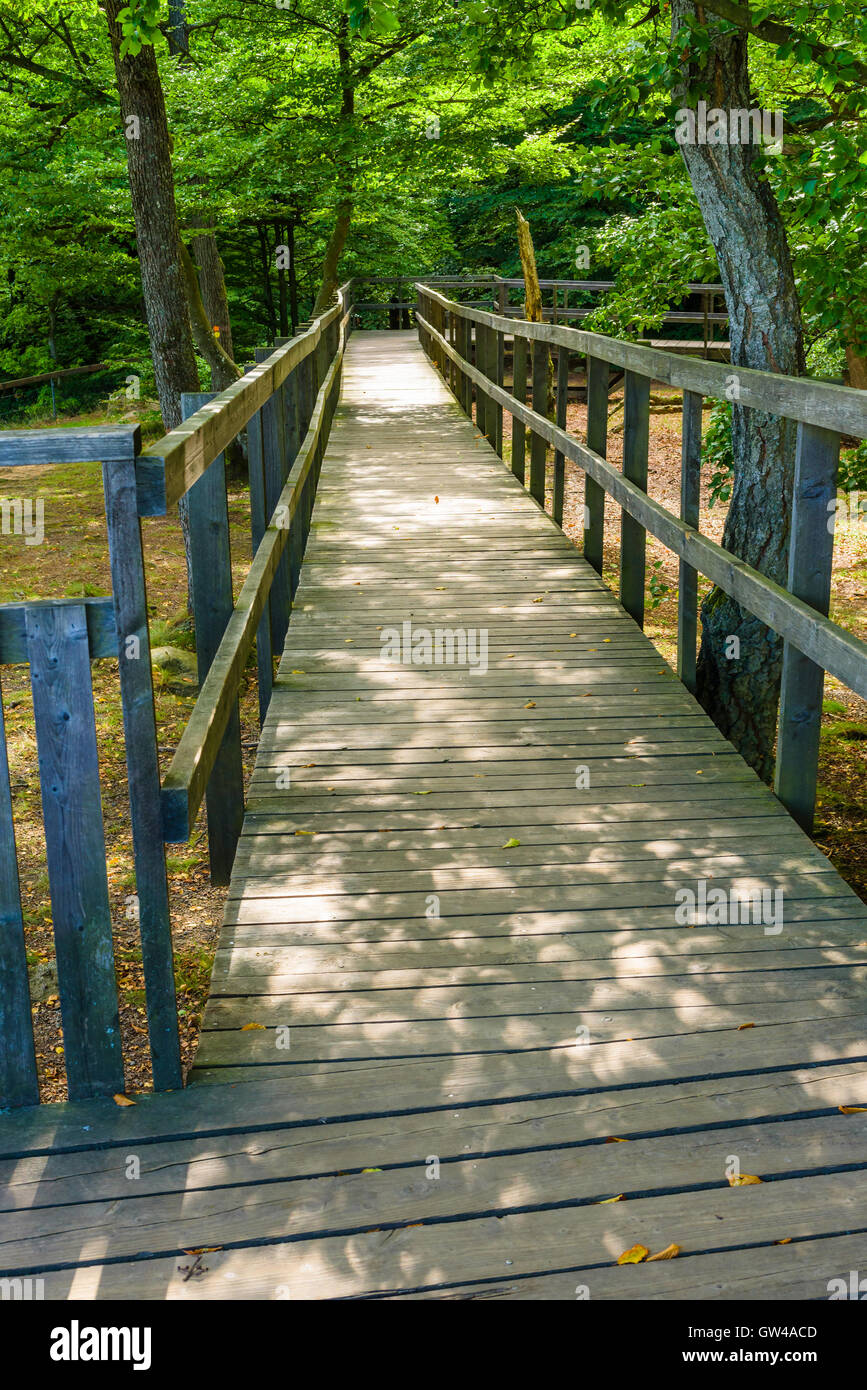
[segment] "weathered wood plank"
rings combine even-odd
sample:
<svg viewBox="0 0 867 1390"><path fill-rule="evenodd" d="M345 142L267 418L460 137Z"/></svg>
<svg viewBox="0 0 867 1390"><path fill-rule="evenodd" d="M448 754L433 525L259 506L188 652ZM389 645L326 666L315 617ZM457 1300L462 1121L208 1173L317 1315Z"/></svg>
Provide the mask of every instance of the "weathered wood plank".
<svg viewBox="0 0 867 1390"><path fill-rule="evenodd" d="M49 609L27 610L27 636L61 1007L68 1091L72 1100L123 1091L123 1071L99 780L99 774L85 613L82 607L67 606L53 612Z"/></svg>
<svg viewBox="0 0 867 1390"><path fill-rule="evenodd" d="M157 1089L173 1089L182 1083L171 925L160 803L160 777L151 662L147 596L140 520L137 515L137 483L134 465L127 461L103 465L103 480L116 629L118 636L118 657L136 881L136 902L140 932L153 1079Z"/></svg>
<svg viewBox="0 0 867 1390"><path fill-rule="evenodd" d="M826 617L830 602L833 553L833 520L840 441L836 433L800 423L798 431L792 499L792 516L787 589ZM816 794L824 671L788 641L784 645L774 791L793 816L808 833L812 831Z"/></svg>
<svg viewBox="0 0 867 1390"><path fill-rule="evenodd" d="M687 525L698 531L700 522L700 480L702 437L702 398L694 393L685 391L683 399L680 517ZM678 596L677 667L678 677L693 694L696 687L697 610L697 571L681 559L679 563Z"/></svg>
<svg viewBox="0 0 867 1390"><path fill-rule="evenodd" d="M38 1082L31 1014L29 984L20 893L16 844L2 698L0 690L0 1109L37 1104L39 1099Z"/></svg>

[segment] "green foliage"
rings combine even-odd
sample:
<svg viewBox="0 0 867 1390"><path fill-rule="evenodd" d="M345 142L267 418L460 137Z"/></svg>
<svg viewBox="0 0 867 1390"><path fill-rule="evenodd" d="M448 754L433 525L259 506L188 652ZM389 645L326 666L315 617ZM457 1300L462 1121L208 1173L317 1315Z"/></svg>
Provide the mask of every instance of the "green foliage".
<svg viewBox="0 0 867 1390"><path fill-rule="evenodd" d="M734 468L734 460L732 444L732 405L728 402L717 402L711 409L708 423L703 437L702 452L702 462L710 468L708 506L712 507L718 502L728 502L731 496Z"/></svg>

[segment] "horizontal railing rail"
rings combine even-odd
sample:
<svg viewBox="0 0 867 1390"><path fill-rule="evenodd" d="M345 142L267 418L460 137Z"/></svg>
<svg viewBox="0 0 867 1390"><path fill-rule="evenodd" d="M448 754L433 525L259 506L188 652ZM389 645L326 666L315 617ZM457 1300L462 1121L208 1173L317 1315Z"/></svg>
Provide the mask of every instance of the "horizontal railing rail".
<svg viewBox="0 0 867 1390"><path fill-rule="evenodd" d="M241 680L255 637L260 720L265 718L308 535L319 472L339 391L345 339L351 324L351 289L345 285L333 307L276 349L258 349L255 361L227 391L183 396L184 423L142 451L138 425L0 432L0 467L95 462L102 466L112 588L110 597L0 604L0 664L30 664L68 1092L71 1099L122 1092L124 1084L90 662L107 656L118 659L139 924L154 1086L160 1091L183 1084L164 843L188 839L203 798L207 804L211 881L227 884L243 816L244 800L238 700ZM164 514L186 495L199 694L162 786L160 780L141 518ZM34 1104L39 1098L9 768L0 698L0 1107ZM224 451L246 431L253 560L236 604L233 596Z"/></svg>
<svg viewBox="0 0 867 1390"><path fill-rule="evenodd" d="M475 399L477 425L502 458L502 410L513 416L512 473L525 483L526 431L531 435L529 492L545 508L547 447L554 448L552 518L562 526L565 458L579 465L586 474L584 555L601 574L605 494L621 506L620 599L627 611L643 626L645 594L645 540L647 531L679 556L678 623L678 676L694 692L697 636L697 575L701 573L785 640L775 779L776 794L805 829L813 828L823 681L826 670L858 694L867 697L867 645L828 618L837 469L841 434L867 438L867 393L827 383L694 360L566 327L518 321L454 303L426 283L418 282L416 318L422 343L468 415ZM702 397L730 400L735 386L739 405L793 420L798 423L788 584L785 589L698 531ZM650 381L659 381L683 389L681 517L647 496ZM588 413L586 445L567 432L565 405L570 353L586 358ZM623 471L606 462L610 366L625 370ZM550 346L558 348L556 421L547 417L547 359ZM514 337L513 391L502 385L505 335Z"/></svg>

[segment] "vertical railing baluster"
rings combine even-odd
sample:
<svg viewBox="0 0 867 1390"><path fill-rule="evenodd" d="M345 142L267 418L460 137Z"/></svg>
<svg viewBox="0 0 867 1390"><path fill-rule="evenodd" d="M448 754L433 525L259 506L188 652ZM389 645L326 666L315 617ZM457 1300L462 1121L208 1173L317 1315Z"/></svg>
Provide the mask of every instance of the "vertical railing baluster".
<svg viewBox="0 0 867 1390"><path fill-rule="evenodd" d="M133 442L129 457L103 462L102 471L118 657L138 913L153 1081L156 1091L180 1088L183 1078L179 1037L171 923L162 820L160 775L148 617L147 593Z"/></svg>
<svg viewBox="0 0 867 1390"><path fill-rule="evenodd" d="M84 605L31 604L26 607L26 628L58 977L68 1095L72 1101L123 1092L124 1078L101 799L87 623Z"/></svg>
<svg viewBox="0 0 867 1390"><path fill-rule="evenodd" d="M265 534L267 527L262 412L257 410L247 424L248 466L252 552L254 556ZM259 723L263 726L270 702L273 685L273 658L269 612L267 605L257 628L256 641ZM245 367L248 372L254 369L255 363Z"/></svg>
<svg viewBox="0 0 867 1390"><path fill-rule="evenodd" d="M649 416L650 379L631 371L625 373L624 404L623 475L646 492L648 472ZM645 603L645 578L646 530L639 522L622 509L621 531L620 602L639 625L643 627Z"/></svg>
<svg viewBox="0 0 867 1390"><path fill-rule="evenodd" d="M526 405L527 389L527 370L528 348L527 339L519 333L516 326L514 338L513 355L513 383L512 394L520 404ZM523 484L525 483L526 461L526 425L515 415L512 421L512 449L511 470L514 476Z"/></svg>
<svg viewBox="0 0 867 1390"><path fill-rule="evenodd" d="M609 364L597 357L586 357L587 411L586 446L604 459L607 455L609 387ZM601 575L603 564L605 489L585 473L584 530L583 554L586 561Z"/></svg>
<svg viewBox="0 0 867 1390"><path fill-rule="evenodd" d="M682 449L680 515L685 524L698 530L700 519L700 480L702 433L702 398L699 394L685 390L683 394L682 419ZM696 662L698 579L697 571L682 558L679 562L677 653L677 670L679 678L693 694L696 688Z"/></svg>
<svg viewBox="0 0 867 1390"><path fill-rule="evenodd" d="M234 607L225 467L225 455L220 453L195 482L188 492L193 603L199 688L204 684ZM228 885L243 821L244 799L239 705L235 697L207 788L206 800L211 883L217 886ZM180 399L184 420L215 398L211 393L183 393Z"/></svg>
<svg viewBox="0 0 867 1390"><path fill-rule="evenodd" d="M493 378L496 385L502 388L504 380L505 332L501 329L492 329L494 342L493 357ZM494 447L498 457L503 458L503 406L495 402L493 407L494 413ZM500 313L504 311L501 305ZM502 289L505 294L504 285Z"/></svg>
<svg viewBox="0 0 867 1390"><path fill-rule="evenodd" d="M266 518L269 526L287 475L285 439L285 423L279 393L272 393L261 408L265 486ZM282 653L288 627L291 604L291 592L288 557L285 551L280 559L274 578L269 599L272 650L278 654ZM271 354L271 349L264 348L254 350L257 363L265 361Z"/></svg>
<svg viewBox="0 0 867 1390"><path fill-rule="evenodd" d="M532 405L533 411L547 417L548 405L548 369L549 353L547 343L533 339L531 346L531 359ZM530 451L530 472L529 493L544 509L545 499L547 444L543 437L531 430Z"/></svg>
<svg viewBox="0 0 867 1390"><path fill-rule="evenodd" d="M557 349L556 425L561 429L566 430L569 374L569 351L562 343ZM562 527L565 486L565 458L563 453L557 449L554 454L553 475L552 518L558 526Z"/></svg>
<svg viewBox="0 0 867 1390"><path fill-rule="evenodd" d="M17 862L17 855L2 699L0 691L0 1109L37 1104L39 1097L23 919Z"/></svg>
<svg viewBox="0 0 867 1390"><path fill-rule="evenodd" d="M840 439L836 432L813 425L798 424L787 589L824 616L829 612L833 553L834 511ZM824 677L824 670L786 641L784 647L774 791L793 817L808 833L812 831L815 806Z"/></svg>

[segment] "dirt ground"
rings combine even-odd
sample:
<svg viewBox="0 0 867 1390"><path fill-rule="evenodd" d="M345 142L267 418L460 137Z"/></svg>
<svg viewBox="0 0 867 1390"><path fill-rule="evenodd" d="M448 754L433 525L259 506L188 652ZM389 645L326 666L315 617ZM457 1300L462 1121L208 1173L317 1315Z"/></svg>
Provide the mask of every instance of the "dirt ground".
<svg viewBox="0 0 867 1390"><path fill-rule="evenodd" d="M0 496L45 499L45 539L41 545L25 546L20 536L0 535L0 601L107 594L110 588L101 481L98 465L0 469ZM62 1038L28 671L22 666L1 669L41 1093L43 1100L62 1100L66 1093ZM138 928L127 912L135 889L116 660L102 660L91 666L102 774L103 805L127 1092L146 1090L151 1085ZM867 705L829 677L826 682L816 841L859 895L867 902ZM226 893L209 885L206 831L202 814L188 845L170 846L167 854L184 1063L193 1059ZM176 518L153 518L143 522L152 642L184 644L185 574L181 533ZM832 617L853 633L867 638L867 525L839 517L836 536ZM679 507L680 459L679 394L657 386L651 396L649 493L676 514ZM646 631L669 662L676 657L677 560L650 537L647 561L662 560L648 605ZM167 767L195 700L195 691L155 672L159 747L163 771ZM250 561L249 508L244 487L229 487L236 594ZM245 770L251 772L258 733L255 670L249 666L240 697ZM582 528L583 474L567 460L563 529L580 543ZM619 508L607 502L603 578L616 591L618 575ZM611 394L609 460L621 461L622 398ZM701 531L721 540L725 508L709 508L703 489ZM570 404L568 428L584 438L585 408ZM62 421L69 425L107 422L105 414ZM504 421L505 444L510 449L510 419Z"/></svg>

